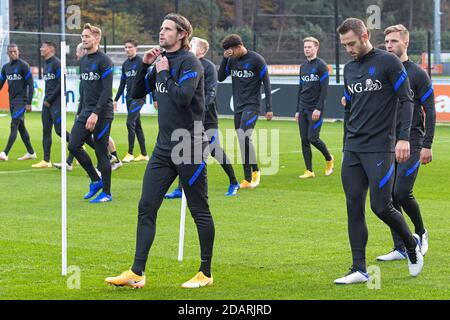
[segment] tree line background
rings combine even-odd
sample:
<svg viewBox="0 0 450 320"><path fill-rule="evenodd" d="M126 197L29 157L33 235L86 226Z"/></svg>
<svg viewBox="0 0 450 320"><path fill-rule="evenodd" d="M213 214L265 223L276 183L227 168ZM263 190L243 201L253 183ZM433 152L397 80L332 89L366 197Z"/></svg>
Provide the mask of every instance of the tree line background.
<svg viewBox="0 0 450 320"><path fill-rule="evenodd" d="M304 59L302 45L302 38L312 35L322 41L320 54L330 65L335 59L335 42L334 1L318 0L178 0L178 11L190 20L194 28L194 35L208 39L211 45L210 57L216 64L220 63L221 54L220 41L226 34L237 33L241 35L247 47L261 53L269 64L297 64ZM175 0L145 0L66 0L66 6L77 5L81 10L81 26L85 23L89 22L102 28L107 44L122 44L124 40L131 37L136 39L142 44L157 44L159 28L165 14L175 11ZM411 32L410 50L415 60L419 60L421 53L425 51L427 42L427 31L433 31L433 0L339 0L339 22L350 16L366 20L370 16L366 11L370 5L378 5L381 10L381 29L372 31L372 38L374 45L383 42L383 31L388 25L403 23ZM55 32L60 32L60 0L11 0L11 30ZM450 0L441 0L442 51L450 52ZM32 64L36 58L36 48L21 51L28 56ZM342 47L340 48L341 64L349 59ZM36 47L37 40L22 40L23 44ZM81 30L66 30L67 33L81 33ZM21 36L13 35L12 40L21 41ZM71 40L70 41L79 42L79 38Z"/></svg>

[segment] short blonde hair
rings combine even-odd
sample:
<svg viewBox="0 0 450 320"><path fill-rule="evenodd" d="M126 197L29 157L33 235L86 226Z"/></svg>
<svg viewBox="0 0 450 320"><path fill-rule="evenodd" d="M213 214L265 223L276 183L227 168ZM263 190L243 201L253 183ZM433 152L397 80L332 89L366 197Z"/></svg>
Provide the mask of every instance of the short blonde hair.
<svg viewBox="0 0 450 320"><path fill-rule="evenodd" d="M388 34L396 32L399 32L402 37L404 37L408 42L409 40L409 32L407 28L402 24L398 24L396 25L390 26L384 30L384 35L388 35Z"/></svg>
<svg viewBox="0 0 450 320"><path fill-rule="evenodd" d="M308 42L313 42L318 48L320 44L318 39L314 37L310 36L311 37L307 37L303 39L303 43Z"/></svg>
<svg viewBox="0 0 450 320"><path fill-rule="evenodd" d="M203 50L205 55L209 50L209 45L208 41L202 38L197 37L193 37L192 40L193 41L197 42L198 47L202 49Z"/></svg>
<svg viewBox="0 0 450 320"><path fill-rule="evenodd" d="M91 33L95 36L101 39L102 33L101 29L95 26L93 26L89 23L86 23L84 26L84 30L90 30Z"/></svg>

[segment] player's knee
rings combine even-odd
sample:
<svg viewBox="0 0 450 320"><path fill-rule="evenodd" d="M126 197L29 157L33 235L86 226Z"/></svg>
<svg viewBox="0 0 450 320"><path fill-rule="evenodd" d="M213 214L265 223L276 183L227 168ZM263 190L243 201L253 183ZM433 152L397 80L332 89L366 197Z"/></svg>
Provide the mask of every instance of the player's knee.
<svg viewBox="0 0 450 320"><path fill-rule="evenodd" d="M44 127L43 132L44 137L48 137L51 136L52 133L51 128L48 128Z"/></svg>
<svg viewBox="0 0 450 320"><path fill-rule="evenodd" d="M17 130L20 124L20 120L18 119L13 119L11 122L10 126L11 130Z"/></svg>
<svg viewBox="0 0 450 320"><path fill-rule="evenodd" d="M309 140L310 139L302 139L301 143L303 148L309 148L311 144Z"/></svg>
<svg viewBox="0 0 450 320"><path fill-rule="evenodd" d="M156 220L156 203L150 199L147 199L141 198L138 205L138 218L141 219L149 218L154 221Z"/></svg>
<svg viewBox="0 0 450 320"><path fill-rule="evenodd" d="M361 197L352 197L347 196L346 202L347 204L347 208L349 208L354 209L354 210L359 212L364 211L364 208L365 204L361 201Z"/></svg>
<svg viewBox="0 0 450 320"><path fill-rule="evenodd" d="M127 119L126 125L128 129L130 129L134 130L136 127L136 121L133 119Z"/></svg>
<svg viewBox="0 0 450 320"><path fill-rule="evenodd" d="M72 154L76 154L78 151L82 149L82 146L75 142L76 141L70 140L68 145L68 149Z"/></svg>
<svg viewBox="0 0 450 320"><path fill-rule="evenodd" d="M401 189L396 189L394 192L393 197L395 202L401 205L411 199L412 195L413 194L409 191L411 190Z"/></svg>
<svg viewBox="0 0 450 320"><path fill-rule="evenodd" d="M372 203L371 205L371 209L380 219L384 221L386 217L387 217L390 215L393 204L377 203Z"/></svg>
<svg viewBox="0 0 450 320"><path fill-rule="evenodd" d="M60 138L61 134L61 128L59 127L55 127L55 132Z"/></svg>
<svg viewBox="0 0 450 320"><path fill-rule="evenodd" d="M311 137L309 140L310 143L314 145L318 144L320 140L319 137L313 136L315 137Z"/></svg>
<svg viewBox="0 0 450 320"><path fill-rule="evenodd" d="M191 210L191 215L194 220L197 224L208 224L211 222L212 218L209 208L210 207L206 204L207 205L199 205L189 206L190 212Z"/></svg>

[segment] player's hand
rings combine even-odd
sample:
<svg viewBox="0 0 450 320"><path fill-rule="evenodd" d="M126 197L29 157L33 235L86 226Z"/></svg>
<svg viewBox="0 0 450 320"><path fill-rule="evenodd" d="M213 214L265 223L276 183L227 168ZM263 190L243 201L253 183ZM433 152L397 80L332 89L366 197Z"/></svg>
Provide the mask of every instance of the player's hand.
<svg viewBox="0 0 450 320"><path fill-rule="evenodd" d="M403 163L407 161L409 159L410 155L410 146L409 141L403 140L399 140L396 145L395 149L396 159L398 163Z"/></svg>
<svg viewBox="0 0 450 320"><path fill-rule="evenodd" d="M157 101L153 101L154 108L157 110L158 108L158 102Z"/></svg>
<svg viewBox="0 0 450 320"><path fill-rule="evenodd" d="M346 99L344 95L341 99L341 104L344 108L346 105Z"/></svg>
<svg viewBox="0 0 450 320"><path fill-rule="evenodd" d="M113 108L114 112L117 112L117 101L114 101L113 104Z"/></svg>
<svg viewBox="0 0 450 320"><path fill-rule="evenodd" d="M421 164L425 165L431 162L432 162L432 149L424 148L422 148L420 154L420 160Z"/></svg>
<svg viewBox="0 0 450 320"><path fill-rule="evenodd" d="M169 70L169 62L167 58L167 57L163 56L165 57L160 57L162 58L158 60L155 65L156 65L156 67L157 73L158 73L164 70Z"/></svg>
<svg viewBox="0 0 450 320"><path fill-rule="evenodd" d="M321 115L321 111L316 109L315 109L312 114L312 119L313 121L317 121L319 120Z"/></svg>
<svg viewBox="0 0 450 320"><path fill-rule="evenodd" d="M91 113L91 114L87 120L86 123L85 128L90 131L92 132L94 129L96 125L98 119L98 115L94 113Z"/></svg>
<svg viewBox="0 0 450 320"><path fill-rule="evenodd" d="M299 112L296 112L294 118L297 123L299 120Z"/></svg>
<svg viewBox="0 0 450 320"><path fill-rule="evenodd" d="M44 106L48 108L51 106L50 103L49 103L46 101L44 101Z"/></svg>
<svg viewBox="0 0 450 320"><path fill-rule="evenodd" d="M160 48L154 48L145 52L143 58L143 62L146 64L153 64L156 59L161 53L162 52Z"/></svg>
<svg viewBox="0 0 450 320"><path fill-rule="evenodd" d="M230 48L230 49L225 50L224 53L224 57L227 58L231 57L233 54L233 49Z"/></svg>
<svg viewBox="0 0 450 320"><path fill-rule="evenodd" d="M31 112L32 111L32 107L31 104L27 104L26 107L26 112Z"/></svg>
<svg viewBox="0 0 450 320"><path fill-rule="evenodd" d="M273 112L266 112L266 116L265 114L267 121L271 121L273 117Z"/></svg>

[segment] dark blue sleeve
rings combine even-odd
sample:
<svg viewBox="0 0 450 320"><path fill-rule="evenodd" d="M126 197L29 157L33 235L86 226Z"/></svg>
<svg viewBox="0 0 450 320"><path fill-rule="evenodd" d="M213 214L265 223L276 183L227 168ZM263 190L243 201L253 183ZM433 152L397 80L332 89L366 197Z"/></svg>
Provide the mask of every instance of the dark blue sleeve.
<svg viewBox="0 0 450 320"><path fill-rule="evenodd" d="M204 70L199 60L193 56L186 59L180 67L179 74L183 74L176 83L168 70L163 70L158 74L164 82L168 91L168 94L172 102L176 105L182 107L189 106L195 94L199 82L203 75Z"/></svg>
<svg viewBox="0 0 450 320"><path fill-rule="evenodd" d="M399 123L398 140L404 140L409 141L413 110L413 99L412 99L409 81L406 71L398 58L394 57L385 60L387 67L386 71L388 79L393 89L399 100L397 107L397 116Z"/></svg>
<svg viewBox="0 0 450 320"><path fill-rule="evenodd" d="M145 97L149 93L155 90L156 86L156 68L151 68L150 70L151 65L142 62L139 67L134 82L132 96L133 99L140 99Z"/></svg>
<svg viewBox="0 0 450 320"><path fill-rule="evenodd" d="M101 77L99 81L102 81L102 85L103 89L101 93L96 106L93 113L100 114L103 109L107 107L108 103L108 100L112 98L113 71L113 64L110 59L105 57L99 64L99 70Z"/></svg>
<svg viewBox="0 0 450 320"><path fill-rule="evenodd" d="M56 101L59 96L60 96L61 92L61 66L60 62L56 60L54 64L52 65L53 69L52 71L55 75L55 87L52 95L51 95L47 98L47 102L51 104L55 101Z"/></svg>
<svg viewBox="0 0 450 320"><path fill-rule="evenodd" d="M425 148L431 149L434 137L436 119L435 102L434 92L431 81L427 73L421 70L420 74L418 75L420 80L418 84L417 93L419 96L420 102L424 109L426 115L425 120L425 136L423 146Z"/></svg>
<svg viewBox="0 0 450 320"><path fill-rule="evenodd" d="M122 65L122 70L120 84L118 90L114 99L114 101L118 101L122 95L124 91L126 84L126 77L124 69L124 65Z"/></svg>
<svg viewBox="0 0 450 320"><path fill-rule="evenodd" d="M266 105L266 112L272 112L272 99L271 86L268 67L264 59L262 57L261 59L261 64L259 72L259 76L263 84L265 92L266 98L265 97Z"/></svg>
<svg viewBox="0 0 450 320"><path fill-rule="evenodd" d="M0 90L2 89L4 84L6 80L6 77L5 66L3 66L1 71L0 78Z"/></svg>
<svg viewBox="0 0 450 320"><path fill-rule="evenodd" d="M226 58L223 58L218 73L218 80L219 82L223 82L230 74L230 59Z"/></svg>
<svg viewBox="0 0 450 320"><path fill-rule="evenodd" d="M28 64L23 64L22 71L22 75L24 78L28 87L27 105L31 105L34 93L34 83L31 70Z"/></svg>
<svg viewBox="0 0 450 320"><path fill-rule="evenodd" d="M327 64L321 63L318 70L318 74L320 78L319 80L320 82L320 94L318 102L316 109L322 112L324 109L325 101L327 94L329 82L329 73Z"/></svg>
<svg viewBox="0 0 450 320"><path fill-rule="evenodd" d="M206 91L205 98L205 105L207 106L211 104L215 101L217 92L217 81L218 77L217 72L215 67L212 63L208 63L207 67L205 70L205 87Z"/></svg>

